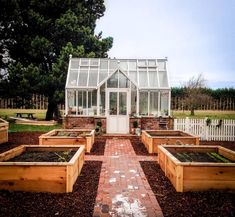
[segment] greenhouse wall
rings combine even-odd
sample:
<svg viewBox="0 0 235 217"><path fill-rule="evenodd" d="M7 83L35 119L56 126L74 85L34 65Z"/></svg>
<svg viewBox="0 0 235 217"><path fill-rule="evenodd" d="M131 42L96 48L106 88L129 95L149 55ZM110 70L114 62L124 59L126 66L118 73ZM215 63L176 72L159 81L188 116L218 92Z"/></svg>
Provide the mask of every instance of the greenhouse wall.
<svg viewBox="0 0 235 217"><path fill-rule="evenodd" d="M106 134L106 117L82 117L70 116L66 116L64 119L64 128L71 129L71 128L86 129L92 129L96 128L97 124L97 122L101 122L102 124L102 132ZM133 133L133 124L136 120L138 123L138 127L143 130L153 130L164 129L165 127L161 125L161 120L164 118L158 117L131 117L129 120L129 133ZM166 126L167 129L173 129L173 118L169 117L165 117L164 120L167 123Z"/></svg>

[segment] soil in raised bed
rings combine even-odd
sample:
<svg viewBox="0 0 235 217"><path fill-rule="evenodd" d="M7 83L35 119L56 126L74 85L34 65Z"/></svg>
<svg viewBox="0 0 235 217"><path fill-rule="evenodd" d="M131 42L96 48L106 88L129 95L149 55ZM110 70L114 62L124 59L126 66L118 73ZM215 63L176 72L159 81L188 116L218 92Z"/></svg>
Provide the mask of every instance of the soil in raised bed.
<svg viewBox="0 0 235 217"><path fill-rule="evenodd" d="M98 187L99 179L102 163L98 161L86 161L78 178L74 186L73 192L69 193L60 193L56 194L52 193L41 193L19 192L0 191L0 217L4 217L8 216L15 217L49 217L53 216L64 217L68 216L71 217L88 217L92 216Z"/></svg>
<svg viewBox="0 0 235 217"><path fill-rule="evenodd" d="M218 191L194 192L190 192L178 193L168 179L164 174L159 165L155 162L145 161L140 162L142 168L154 194L159 203L165 217L179 217L177 216L186 217L197 217L201 216L206 217L215 217L219 216L228 217L235 217L235 192L229 191Z"/></svg>
<svg viewBox="0 0 235 217"><path fill-rule="evenodd" d="M77 151L26 151L22 153L22 154L8 160L6 161L11 162L69 162L76 152Z"/></svg>
<svg viewBox="0 0 235 217"><path fill-rule="evenodd" d="M148 131L150 132L147 132L150 136L155 137L183 137L188 135L183 135L182 133L178 132L174 132L167 134L169 133L164 133L152 132Z"/></svg>
<svg viewBox="0 0 235 217"><path fill-rule="evenodd" d="M168 150L172 155L176 157L179 161L184 162L206 162L223 163L232 163L234 162L216 152L207 152L203 153L199 152L179 152L175 153Z"/></svg>
<svg viewBox="0 0 235 217"><path fill-rule="evenodd" d="M55 134L51 136L54 136L69 137L85 137L89 134L86 132L66 132L60 131L62 132L58 132Z"/></svg>
<svg viewBox="0 0 235 217"><path fill-rule="evenodd" d="M90 152L91 153L86 153L86 155L104 155L106 140L107 139L101 136L98 137L97 135L95 138L95 141Z"/></svg>

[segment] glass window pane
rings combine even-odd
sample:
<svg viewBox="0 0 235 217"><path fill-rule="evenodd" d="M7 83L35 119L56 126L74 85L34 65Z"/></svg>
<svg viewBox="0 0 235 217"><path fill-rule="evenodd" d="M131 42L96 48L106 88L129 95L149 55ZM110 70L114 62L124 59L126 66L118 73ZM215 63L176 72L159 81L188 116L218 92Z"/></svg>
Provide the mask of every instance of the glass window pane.
<svg viewBox="0 0 235 217"><path fill-rule="evenodd" d="M121 70L126 71L127 71L128 67L127 62L126 61L122 61L121 60L120 65Z"/></svg>
<svg viewBox="0 0 235 217"><path fill-rule="evenodd" d="M87 115L87 99L86 95L87 97L87 92L85 91L83 91L82 98L83 102L82 109L82 115Z"/></svg>
<svg viewBox="0 0 235 217"><path fill-rule="evenodd" d="M148 114L148 92L140 92L139 97L139 114L145 116L149 115Z"/></svg>
<svg viewBox="0 0 235 217"><path fill-rule="evenodd" d="M112 69L114 69L112 71L116 69L118 68L117 60L110 60L109 64L109 68Z"/></svg>
<svg viewBox="0 0 235 217"><path fill-rule="evenodd" d="M157 116L158 114L158 92L150 92L150 112L149 110L150 114L148 115L153 116Z"/></svg>
<svg viewBox="0 0 235 217"><path fill-rule="evenodd" d="M76 86L77 82L78 72L78 70L70 70L68 84L70 86Z"/></svg>
<svg viewBox="0 0 235 217"><path fill-rule="evenodd" d="M97 59L90 59L90 65L93 66L98 66L99 62L99 60Z"/></svg>
<svg viewBox="0 0 235 217"><path fill-rule="evenodd" d="M136 115L136 109L137 95L137 90L135 86L136 85L131 84L131 114L132 116Z"/></svg>
<svg viewBox="0 0 235 217"><path fill-rule="evenodd" d="M117 88L118 86L118 73L117 72L115 73L108 79L107 83L107 87L112 88Z"/></svg>
<svg viewBox="0 0 235 217"><path fill-rule="evenodd" d="M75 90L68 90L67 94L68 100L68 114L76 114L77 107L76 106L76 94Z"/></svg>
<svg viewBox="0 0 235 217"><path fill-rule="evenodd" d="M158 72L159 76L160 87L168 87L168 84L166 71L160 71Z"/></svg>
<svg viewBox="0 0 235 217"><path fill-rule="evenodd" d="M101 82L108 77L108 70L100 70L99 75L99 84Z"/></svg>
<svg viewBox="0 0 235 217"><path fill-rule="evenodd" d="M144 60L139 60L138 62L138 66L141 67L147 66L146 65L146 61Z"/></svg>
<svg viewBox="0 0 235 217"><path fill-rule="evenodd" d="M165 70L166 68L166 62L163 60L158 60L158 66L159 70Z"/></svg>
<svg viewBox="0 0 235 217"><path fill-rule="evenodd" d="M109 114L112 115L117 115L117 92L110 92L109 99Z"/></svg>
<svg viewBox="0 0 235 217"><path fill-rule="evenodd" d="M71 59L71 63L70 68L73 69L78 69L79 65L79 59Z"/></svg>
<svg viewBox="0 0 235 217"><path fill-rule="evenodd" d="M157 71L153 70L149 70L149 83L150 87L159 87L158 82Z"/></svg>
<svg viewBox="0 0 235 217"><path fill-rule="evenodd" d="M163 116L168 115L168 107L169 99L168 101L169 97L169 93L167 92L161 92L160 95L161 93L160 98L160 103L161 115Z"/></svg>
<svg viewBox="0 0 235 217"><path fill-rule="evenodd" d="M147 87L148 85L147 75L147 71L139 71L139 83L140 87Z"/></svg>
<svg viewBox="0 0 235 217"><path fill-rule="evenodd" d="M134 70L135 72L137 69L137 62L135 61L130 61L129 64L129 70L132 71Z"/></svg>
<svg viewBox="0 0 235 217"><path fill-rule="evenodd" d="M81 86L87 86L88 71L86 70L81 70L79 74L79 78L78 85Z"/></svg>
<svg viewBox="0 0 235 217"><path fill-rule="evenodd" d="M119 92L119 115L127 115L127 93L125 92Z"/></svg>
<svg viewBox="0 0 235 217"><path fill-rule="evenodd" d="M125 75L123 73L119 72L119 88L128 88L129 86L129 81Z"/></svg>
<svg viewBox="0 0 235 217"><path fill-rule="evenodd" d="M134 80L137 84L137 71L129 71L129 75L130 79L132 79L133 82Z"/></svg>
<svg viewBox="0 0 235 217"><path fill-rule="evenodd" d="M100 88L100 100L99 105L100 107L99 106L100 111L100 115L103 116L105 115L105 84L103 84Z"/></svg>
<svg viewBox="0 0 235 217"><path fill-rule="evenodd" d="M89 81L88 86L97 86L97 82L98 72L97 70L90 70L89 75Z"/></svg>
<svg viewBox="0 0 235 217"><path fill-rule="evenodd" d="M97 90L92 90L94 91L89 91L88 94L88 115L91 116L96 115L97 113Z"/></svg>
<svg viewBox="0 0 235 217"><path fill-rule="evenodd" d="M103 69L108 69L108 61L106 60L101 60L100 64L100 68Z"/></svg>
<svg viewBox="0 0 235 217"><path fill-rule="evenodd" d="M89 59L81 59L81 65L87 65L88 67L89 63Z"/></svg>
<svg viewBox="0 0 235 217"><path fill-rule="evenodd" d="M156 61L154 60L148 60L148 66L152 67L150 66L156 66Z"/></svg>

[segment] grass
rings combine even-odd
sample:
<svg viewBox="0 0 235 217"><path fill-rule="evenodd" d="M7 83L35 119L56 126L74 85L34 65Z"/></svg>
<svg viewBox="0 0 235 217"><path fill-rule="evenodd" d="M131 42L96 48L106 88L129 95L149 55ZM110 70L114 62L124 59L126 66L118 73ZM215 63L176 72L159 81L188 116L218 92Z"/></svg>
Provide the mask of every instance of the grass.
<svg viewBox="0 0 235 217"><path fill-rule="evenodd" d="M44 120L46 115L46 110L27 109L0 109L0 117L8 121L9 121L9 132L30 132L34 131L46 132L55 129L62 128L62 125L58 124L54 126L41 126L27 125L15 124L13 119L9 118L11 117L15 117L17 112L30 112L35 113L34 116L36 119L40 120Z"/></svg>
<svg viewBox="0 0 235 217"><path fill-rule="evenodd" d="M9 132L36 132L34 131L41 132L46 132L50 131L54 129L62 128L62 125L58 124L53 126L40 126L28 125L24 125L20 124L10 123L9 126Z"/></svg>
<svg viewBox="0 0 235 217"><path fill-rule="evenodd" d="M173 112L172 110L172 116L175 118L187 118L185 117L194 118L204 118L208 117L212 119L231 119L235 120L235 111L222 111L204 110L197 110L195 111L195 115L193 116L190 115L190 111L178 111L174 110Z"/></svg>
<svg viewBox="0 0 235 217"><path fill-rule="evenodd" d="M9 117L15 117L17 112L30 112L35 113L34 116L36 118L40 120L45 119L46 114L46 110L29 109L0 109L0 117L1 117L5 119L9 119Z"/></svg>

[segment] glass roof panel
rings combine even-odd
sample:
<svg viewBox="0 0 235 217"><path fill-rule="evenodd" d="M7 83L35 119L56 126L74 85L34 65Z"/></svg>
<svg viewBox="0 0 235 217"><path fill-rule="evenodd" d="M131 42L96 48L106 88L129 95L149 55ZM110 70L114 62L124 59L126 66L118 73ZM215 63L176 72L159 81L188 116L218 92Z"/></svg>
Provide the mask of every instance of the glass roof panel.
<svg viewBox="0 0 235 217"><path fill-rule="evenodd" d="M89 87L94 86L92 87L97 86L98 71L95 69L91 69L89 72L89 79L88 86L91 86Z"/></svg>
<svg viewBox="0 0 235 217"><path fill-rule="evenodd" d="M89 64L89 59L81 59L81 65L85 65L88 66Z"/></svg>
<svg viewBox="0 0 235 217"><path fill-rule="evenodd" d="M78 84L78 86L83 86L81 87L87 86L88 71L86 70L80 70Z"/></svg>
<svg viewBox="0 0 235 217"><path fill-rule="evenodd" d="M99 83L100 83L108 77L108 70L106 69L104 70L100 70L99 75Z"/></svg>
<svg viewBox="0 0 235 217"><path fill-rule="evenodd" d="M166 65L167 59L120 59L100 58L70 58L70 65L68 73L67 83L67 87L83 87L81 88L87 87L87 88L91 87L93 88L98 86L107 79L109 75L113 74L118 69L124 73L131 81L135 82L138 88L142 89L151 88L155 89L164 87L165 88L169 88L168 76L166 72ZM158 75L157 69L160 73Z"/></svg>
<svg viewBox="0 0 235 217"><path fill-rule="evenodd" d="M159 79L160 87L168 87L168 84L167 75L166 71L160 71L158 72L159 76Z"/></svg>
<svg viewBox="0 0 235 217"><path fill-rule="evenodd" d="M137 71L129 71L129 78L133 80L131 81L135 81L137 84Z"/></svg>
<svg viewBox="0 0 235 217"><path fill-rule="evenodd" d="M151 87L155 87L153 88L159 87L158 82L158 76L156 75L158 75L156 70L153 70L149 69L149 86Z"/></svg>
<svg viewBox="0 0 235 217"><path fill-rule="evenodd" d="M141 70L140 72L139 70L139 86L142 87L147 87L148 85L147 71L142 69Z"/></svg>
<svg viewBox="0 0 235 217"><path fill-rule="evenodd" d="M137 70L137 62L132 60L130 61L129 62L129 69L130 71L135 70Z"/></svg>
<svg viewBox="0 0 235 217"><path fill-rule="evenodd" d="M71 66L70 64L71 69L78 69L79 65L79 59L71 59Z"/></svg>
<svg viewBox="0 0 235 217"><path fill-rule="evenodd" d="M70 72L68 80L68 85L71 86L76 86L77 82L78 70L70 70Z"/></svg>
<svg viewBox="0 0 235 217"><path fill-rule="evenodd" d="M163 60L158 60L158 66L159 70L166 70L166 62Z"/></svg>

